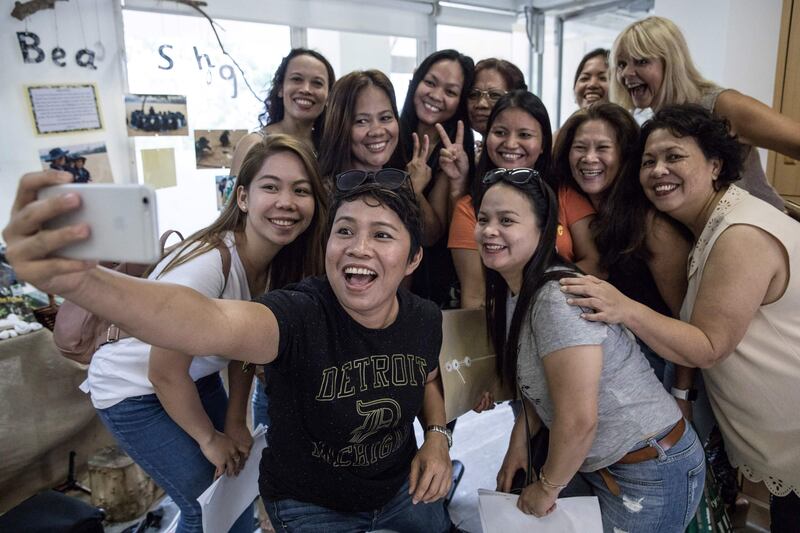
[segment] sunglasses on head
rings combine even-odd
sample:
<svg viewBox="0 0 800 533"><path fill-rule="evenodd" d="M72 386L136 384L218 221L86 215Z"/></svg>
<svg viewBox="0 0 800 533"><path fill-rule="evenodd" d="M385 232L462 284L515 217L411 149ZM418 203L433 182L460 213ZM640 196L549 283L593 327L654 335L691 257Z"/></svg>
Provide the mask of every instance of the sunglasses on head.
<svg viewBox="0 0 800 533"><path fill-rule="evenodd" d="M393 190L400 188L408 178L408 174L404 171L392 168L387 168L376 171L354 170L349 170L341 173L336 176L336 186L337 190L343 192L350 191L366 183L374 183L386 189Z"/></svg>
<svg viewBox="0 0 800 533"><path fill-rule="evenodd" d="M529 168L517 168L513 169L497 168L486 173L482 179L482 184L488 186L496 183L501 180L517 185L523 185L535 179L540 179L540 174L537 170Z"/></svg>

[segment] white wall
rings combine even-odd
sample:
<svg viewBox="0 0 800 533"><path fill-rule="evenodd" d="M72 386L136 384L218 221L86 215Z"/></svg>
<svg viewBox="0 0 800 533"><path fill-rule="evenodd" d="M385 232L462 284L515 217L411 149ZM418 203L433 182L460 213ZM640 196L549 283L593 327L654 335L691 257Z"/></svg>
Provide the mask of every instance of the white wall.
<svg viewBox="0 0 800 533"><path fill-rule="evenodd" d="M721 86L733 88L772 106L782 4L781 0L702 0L655 0L655 14L669 18L679 26L685 35L694 60L702 75Z"/></svg>
<svg viewBox="0 0 800 533"><path fill-rule="evenodd" d="M124 117L122 62L123 55L119 47L114 12L114 1L74 0L68 2L56 2L54 10L43 10L21 21L9 16L14 3L9 0L2 3L0 15L0 98L3 122L0 133L0 227L4 227L8 219L18 181L23 173L42 168L38 154L39 149L66 145L99 142L106 143L115 182L127 182L131 180L128 145ZM56 84L61 83L96 83L104 128L93 132L36 136L24 86L34 84ZM27 30L37 34L42 42L40 46L47 54L42 63L24 63L17 39L17 32L26 30L27 25ZM89 49L100 39L105 47L105 59L96 61L97 70L80 67L75 62L75 53L85 46L79 15L81 12L86 41ZM57 44L66 51L66 66L62 68L54 64L50 57L51 51ZM58 21L58 43L55 35L55 20ZM100 35L95 14L96 8L100 23Z"/></svg>
<svg viewBox="0 0 800 533"><path fill-rule="evenodd" d="M655 14L669 18L679 26L685 35L695 64L705 77L723 87L733 88L772 107L782 7L782 0L705 0L701 2L694 0L655 0ZM759 148L762 165L766 169L767 151Z"/></svg>

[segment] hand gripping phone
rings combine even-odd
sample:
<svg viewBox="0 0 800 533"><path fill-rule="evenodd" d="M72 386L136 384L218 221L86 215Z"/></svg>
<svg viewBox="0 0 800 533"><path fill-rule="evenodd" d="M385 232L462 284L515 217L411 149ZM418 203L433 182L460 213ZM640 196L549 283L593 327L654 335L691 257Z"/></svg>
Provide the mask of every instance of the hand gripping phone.
<svg viewBox="0 0 800 533"><path fill-rule="evenodd" d="M85 240L60 248L54 255L75 259L151 264L160 258L160 247L158 233L156 197L155 191L147 185L89 184L78 183L53 186L39 191L38 198L43 199L76 192L81 198L81 206L75 210L49 220L45 225L45 229L54 229L78 223L88 223L91 235Z"/></svg>

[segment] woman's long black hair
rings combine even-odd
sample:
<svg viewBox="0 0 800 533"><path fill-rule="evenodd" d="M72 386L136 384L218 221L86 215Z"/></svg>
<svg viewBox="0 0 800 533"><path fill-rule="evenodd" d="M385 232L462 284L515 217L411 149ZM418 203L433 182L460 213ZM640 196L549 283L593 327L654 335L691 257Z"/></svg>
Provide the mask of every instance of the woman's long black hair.
<svg viewBox="0 0 800 533"><path fill-rule="evenodd" d="M477 205L481 203L486 193L490 188L500 185L515 188L527 197L531 204L540 234L538 245L533 255L523 269L523 281L507 335L506 330L507 317L506 312L506 302L509 295L509 288L504 278L496 271L486 268L485 284L487 325L496 355L496 369L502 383L516 384L518 349L523 322L529 316L537 292L546 282L574 276L577 269L558 255L556 251L556 241L558 222L558 201L553 189L541 179L535 178L524 184L513 184L502 180L480 189ZM563 269L547 272L552 266L563 266Z"/></svg>

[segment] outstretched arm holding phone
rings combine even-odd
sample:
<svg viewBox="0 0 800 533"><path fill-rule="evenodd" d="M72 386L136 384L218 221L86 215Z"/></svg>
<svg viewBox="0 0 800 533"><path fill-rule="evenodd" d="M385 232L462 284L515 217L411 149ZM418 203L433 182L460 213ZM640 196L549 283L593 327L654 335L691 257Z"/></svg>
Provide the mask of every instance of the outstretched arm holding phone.
<svg viewBox="0 0 800 533"><path fill-rule="evenodd" d="M278 343L278 327L274 316L265 306L250 302L210 299L189 288L134 278L99 267L93 262L52 257L61 247L89 237L90 228L84 224L49 230L42 229L44 223L58 215L77 209L81 200L77 194L69 194L44 200L37 199L37 192L47 186L68 183L72 180L72 174L49 170L24 175L21 181L13 207L11 220L2 233L8 247L6 254L18 277L48 292L56 293L95 313L108 319L133 336L145 342L195 355L216 354L250 362L265 363L276 358Z"/></svg>

